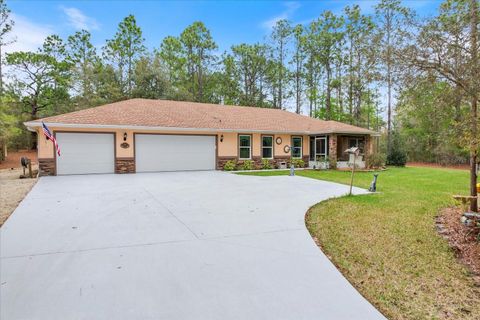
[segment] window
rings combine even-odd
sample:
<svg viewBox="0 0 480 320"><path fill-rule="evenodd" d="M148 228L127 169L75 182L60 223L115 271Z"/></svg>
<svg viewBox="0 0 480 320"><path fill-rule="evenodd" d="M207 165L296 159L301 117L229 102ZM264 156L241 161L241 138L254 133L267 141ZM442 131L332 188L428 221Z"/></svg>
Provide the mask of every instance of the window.
<svg viewBox="0 0 480 320"><path fill-rule="evenodd" d="M326 158L328 154L328 150L327 137L325 136L311 136L310 139L310 158L309 156L310 161L324 161Z"/></svg>
<svg viewBox="0 0 480 320"><path fill-rule="evenodd" d="M273 136L262 136L262 158L268 159L272 159L273 157Z"/></svg>
<svg viewBox="0 0 480 320"><path fill-rule="evenodd" d="M323 161L326 159L327 153L327 138L325 137L316 137L315 144L315 157L316 161Z"/></svg>
<svg viewBox="0 0 480 320"><path fill-rule="evenodd" d="M242 159L250 159L251 157L251 136L249 135L239 135L239 158Z"/></svg>
<svg viewBox="0 0 480 320"><path fill-rule="evenodd" d="M349 143L348 141L349 148L356 147L357 147L360 149L360 153L363 153L364 149L364 138L349 138Z"/></svg>
<svg viewBox="0 0 480 320"><path fill-rule="evenodd" d="M302 137L292 137L292 143L291 150L292 158L302 158Z"/></svg>

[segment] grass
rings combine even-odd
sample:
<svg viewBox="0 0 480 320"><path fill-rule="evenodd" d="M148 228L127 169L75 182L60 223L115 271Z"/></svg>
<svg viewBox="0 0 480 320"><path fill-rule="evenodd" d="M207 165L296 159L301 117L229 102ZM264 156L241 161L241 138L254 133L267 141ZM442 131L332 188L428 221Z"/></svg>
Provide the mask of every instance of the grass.
<svg viewBox="0 0 480 320"><path fill-rule="evenodd" d="M452 194L468 194L468 171L426 168L391 168L379 174L377 194L338 198L322 202L312 207L306 218L307 227L313 237L317 238L323 250L351 283L389 319L480 319L480 289L475 284L467 269L458 263L453 252L444 239L437 235L435 227L435 218L440 208L452 205ZM297 175L348 184L350 176L349 172L335 171L307 171L296 171ZM372 173L356 172L354 185L367 189L372 179ZM289 174L287 172L270 172L246 173L264 176Z"/></svg>

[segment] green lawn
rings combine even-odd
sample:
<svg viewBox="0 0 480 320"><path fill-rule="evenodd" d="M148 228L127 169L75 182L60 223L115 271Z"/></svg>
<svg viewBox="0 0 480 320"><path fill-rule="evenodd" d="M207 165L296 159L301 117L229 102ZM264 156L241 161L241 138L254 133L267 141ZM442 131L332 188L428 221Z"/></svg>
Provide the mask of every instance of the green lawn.
<svg viewBox="0 0 480 320"><path fill-rule="evenodd" d="M323 250L357 289L390 319L480 319L480 288L476 287L467 270L457 262L446 241L437 235L435 227L435 218L440 208L452 205L452 194L468 194L468 171L425 168L392 168L379 174L377 194L338 198L322 202L311 208L306 220L307 226L312 236L317 238ZM297 175L348 184L351 173L339 171L307 171L296 171ZM354 185L367 189L372 179L372 173L356 173ZM284 172L271 172L245 173L265 176L289 174Z"/></svg>

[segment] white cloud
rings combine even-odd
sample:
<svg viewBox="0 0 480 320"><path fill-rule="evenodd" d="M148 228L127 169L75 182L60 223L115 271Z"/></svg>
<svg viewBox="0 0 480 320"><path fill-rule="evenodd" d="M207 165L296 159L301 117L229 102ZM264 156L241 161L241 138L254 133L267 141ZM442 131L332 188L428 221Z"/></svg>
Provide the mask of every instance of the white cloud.
<svg viewBox="0 0 480 320"><path fill-rule="evenodd" d="M287 19L288 18L285 14L281 14L263 22L262 25L265 28L270 30L271 29L275 26L277 22L283 19Z"/></svg>
<svg viewBox="0 0 480 320"><path fill-rule="evenodd" d="M36 51L43 43L45 38L49 35L53 34L54 30L52 26L35 23L31 21L26 17L11 13L11 17L15 22L12 31L8 36L8 40L14 40L16 41L4 48L6 53L18 51Z"/></svg>
<svg viewBox="0 0 480 320"><path fill-rule="evenodd" d="M88 30L97 30L99 27L99 25L95 19L87 16L80 10L76 8L72 7L60 7L66 15L68 20L69 25L79 30L83 29Z"/></svg>
<svg viewBox="0 0 480 320"><path fill-rule="evenodd" d="M285 10L278 15L267 20L263 22L262 21L262 26L266 29L270 30L274 27L277 22L283 19L289 19L294 12L301 6L298 2L285 2L284 5L286 7Z"/></svg>

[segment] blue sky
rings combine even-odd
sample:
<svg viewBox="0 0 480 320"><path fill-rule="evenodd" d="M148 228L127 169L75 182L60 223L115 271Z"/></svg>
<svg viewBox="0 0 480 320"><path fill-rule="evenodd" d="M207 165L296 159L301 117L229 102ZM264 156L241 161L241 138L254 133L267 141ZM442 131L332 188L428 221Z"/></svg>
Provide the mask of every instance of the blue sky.
<svg viewBox="0 0 480 320"><path fill-rule="evenodd" d="M9 47L6 51L25 50L35 50L47 35L55 33L65 38L76 31L85 28L92 33L94 46L101 47L115 32L118 24L127 14L134 14L143 31L147 46L151 48L157 48L166 35L178 35L187 26L197 20L203 21L210 30L221 51L227 50L232 44L251 43L263 40L276 20L286 18L296 23L307 23L319 16L322 11L329 10L338 13L347 5L358 3L366 14L371 14L376 1L327 0L321 1L167 1L17 1L7 0L7 5L11 8L16 24L14 32L17 42ZM437 10L440 0L406 0L403 4L414 9L421 15L433 15Z"/></svg>

